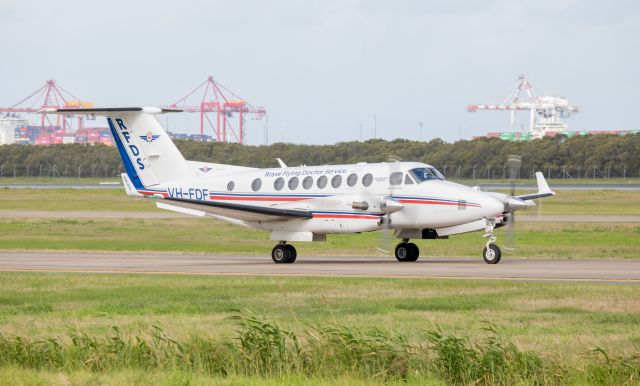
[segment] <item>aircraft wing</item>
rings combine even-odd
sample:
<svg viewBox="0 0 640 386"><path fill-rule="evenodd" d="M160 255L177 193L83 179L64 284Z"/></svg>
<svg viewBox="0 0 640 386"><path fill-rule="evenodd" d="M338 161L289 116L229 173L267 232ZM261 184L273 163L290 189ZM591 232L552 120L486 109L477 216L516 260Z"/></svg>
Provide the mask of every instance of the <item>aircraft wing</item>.
<svg viewBox="0 0 640 386"><path fill-rule="evenodd" d="M555 192L551 191L542 173L537 171L535 174L538 188L538 192L533 194L516 196L519 199L523 201L536 199L555 195Z"/></svg>
<svg viewBox="0 0 640 386"><path fill-rule="evenodd" d="M202 201L171 197L167 197L161 201L169 201L173 205L206 213L216 216L221 216L244 221L257 222L280 221L294 219L308 219L313 216L309 211L258 206L223 202L209 201Z"/></svg>

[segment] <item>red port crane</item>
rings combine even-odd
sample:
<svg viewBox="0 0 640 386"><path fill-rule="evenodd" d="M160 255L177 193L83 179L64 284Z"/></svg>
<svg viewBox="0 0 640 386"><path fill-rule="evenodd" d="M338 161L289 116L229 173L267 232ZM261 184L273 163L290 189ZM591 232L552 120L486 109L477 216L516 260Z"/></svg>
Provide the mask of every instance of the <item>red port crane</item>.
<svg viewBox="0 0 640 386"><path fill-rule="evenodd" d="M205 126L212 128L215 133L217 142L228 142L232 136L238 143L243 144L245 126L244 122L245 116L249 114L254 115L255 119L260 119L266 115L266 111L264 107L256 106L251 105L217 81L210 75L205 81L185 96L167 107L176 109L180 109L187 112L200 114L200 134L204 136ZM188 99L195 94L203 91L199 105L195 105L187 103ZM238 128L237 133L233 128L229 119L234 113L238 114ZM215 112L215 124L209 116Z"/></svg>
<svg viewBox="0 0 640 386"><path fill-rule="evenodd" d="M11 113L36 113L45 108L89 108L94 105L90 102L82 101L66 90L57 84L55 80L48 80L46 83L28 96L12 106L6 108L0 107L0 112ZM65 131L69 125L66 118L60 115L56 115L56 122L55 126L61 126ZM54 126L50 119L50 115L45 114L41 114L41 130L47 122L49 126ZM77 115L78 130L83 127L83 115Z"/></svg>

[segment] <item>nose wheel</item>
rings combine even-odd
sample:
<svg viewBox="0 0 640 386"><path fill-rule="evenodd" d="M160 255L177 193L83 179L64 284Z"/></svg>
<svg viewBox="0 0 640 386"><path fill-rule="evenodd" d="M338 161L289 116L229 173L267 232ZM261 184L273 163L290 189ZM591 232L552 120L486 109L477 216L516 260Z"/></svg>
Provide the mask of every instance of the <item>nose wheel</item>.
<svg viewBox="0 0 640 386"><path fill-rule="evenodd" d="M484 248L483 253L483 258L486 264L496 264L500 261L501 257L501 251L500 249L497 245L493 244L489 244Z"/></svg>
<svg viewBox="0 0 640 386"><path fill-rule="evenodd" d="M275 263L279 264L288 263L292 263L296 260L297 256L297 252L295 248L291 245L284 242L282 242L275 246L272 251L272 259Z"/></svg>
<svg viewBox="0 0 640 386"><path fill-rule="evenodd" d="M398 261L403 262L414 262L418 259L419 255L419 249L417 245L413 243L409 243L408 240L403 240L403 242L397 245L395 251L395 256Z"/></svg>
<svg viewBox="0 0 640 386"><path fill-rule="evenodd" d="M494 234L495 223L495 219L485 219L486 223L485 228L485 234L482 236L488 238L484 249L483 250L483 260L488 264L496 264L500 261L501 257L501 249L494 243L497 239Z"/></svg>

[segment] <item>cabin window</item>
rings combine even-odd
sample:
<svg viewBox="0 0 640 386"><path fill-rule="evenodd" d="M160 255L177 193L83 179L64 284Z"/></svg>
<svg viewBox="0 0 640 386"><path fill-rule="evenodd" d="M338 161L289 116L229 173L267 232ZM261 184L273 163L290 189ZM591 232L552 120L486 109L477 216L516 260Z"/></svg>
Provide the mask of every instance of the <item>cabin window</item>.
<svg viewBox="0 0 640 386"><path fill-rule="evenodd" d="M255 178L257 179L254 179L251 185L251 187L253 191L257 191L260 190L262 184L262 180L259 178Z"/></svg>
<svg viewBox="0 0 640 386"><path fill-rule="evenodd" d="M403 173L401 172L394 172L393 174L392 172L389 178L389 183L392 185L398 185L402 184L403 178Z"/></svg>
<svg viewBox="0 0 640 386"><path fill-rule="evenodd" d="M405 185L414 184L414 182L412 178L411 178L409 174L406 174L405 176L404 183Z"/></svg>
<svg viewBox="0 0 640 386"><path fill-rule="evenodd" d="M309 189L312 187L313 183L313 177L309 176L308 176L303 179L302 185L304 189Z"/></svg>
<svg viewBox="0 0 640 386"><path fill-rule="evenodd" d="M299 183L299 181L298 177L293 177L289 179L288 184L288 188L291 190L295 190L297 187Z"/></svg>
<svg viewBox="0 0 640 386"><path fill-rule="evenodd" d="M353 173L349 175L347 179L347 184L349 187L353 187L357 183L358 177L355 173Z"/></svg>
<svg viewBox="0 0 640 386"><path fill-rule="evenodd" d="M274 181L274 186L275 190L280 191L284 186L284 178L280 177Z"/></svg>
<svg viewBox="0 0 640 386"><path fill-rule="evenodd" d="M342 182L342 176L340 175L336 175L332 178L331 183L332 187L335 188L341 187L340 186Z"/></svg>
<svg viewBox="0 0 640 386"><path fill-rule="evenodd" d="M229 181L227 185L227 189L228 191L232 191L234 189L234 185L235 185L233 181Z"/></svg>
<svg viewBox="0 0 640 386"><path fill-rule="evenodd" d="M373 177L371 173L368 173L363 176L362 181L363 186L368 187L372 184L373 180Z"/></svg>
<svg viewBox="0 0 640 386"><path fill-rule="evenodd" d="M323 175L324 176L320 176L317 181L317 187L321 189L325 188L327 184L327 177Z"/></svg>

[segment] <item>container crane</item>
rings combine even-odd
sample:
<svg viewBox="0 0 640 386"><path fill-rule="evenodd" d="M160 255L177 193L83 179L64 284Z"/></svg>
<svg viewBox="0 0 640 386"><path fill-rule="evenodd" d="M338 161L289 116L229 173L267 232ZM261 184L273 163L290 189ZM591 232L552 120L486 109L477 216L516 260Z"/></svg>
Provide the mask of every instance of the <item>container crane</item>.
<svg viewBox="0 0 640 386"><path fill-rule="evenodd" d="M26 113L35 114L46 108L89 108L93 107L93 103L81 100L73 95L57 84L55 80L48 80L44 85L17 103L10 107L0 107L0 112L7 113ZM71 126L65 117L57 116L55 125L50 119L50 115L40 113L40 128L44 129L45 125L62 127L65 132ZM77 115L77 129L83 128L83 120L86 118L82 115ZM72 116L67 117L72 119Z"/></svg>
<svg viewBox="0 0 640 386"><path fill-rule="evenodd" d="M260 119L266 115L266 111L264 107L256 106L251 105L210 76L206 80L185 96L167 107L176 109L180 109L186 112L200 114L200 135L204 135L205 130L205 126L210 127L215 134L216 142L228 142L233 139L242 145L245 135L245 119L246 115L253 115L255 119ZM199 91L203 93L198 105L186 103L188 99ZM237 131L233 128L229 119L234 114L238 114L238 120ZM215 124L209 115L215 113Z"/></svg>
<svg viewBox="0 0 640 386"><path fill-rule="evenodd" d="M529 110L530 114L529 119L529 130L532 138L541 138L550 132L563 132L567 130L567 125L561 121L561 118L568 118L572 114L580 111L580 106L570 105L568 100L564 97L552 96L537 96L525 74L521 74L516 81L513 87L507 95L501 104L472 104L467 107L468 112L475 112L479 110L488 110L511 111L511 125L513 129L515 121L515 113L519 110ZM523 90L526 95L526 99L521 99Z"/></svg>

